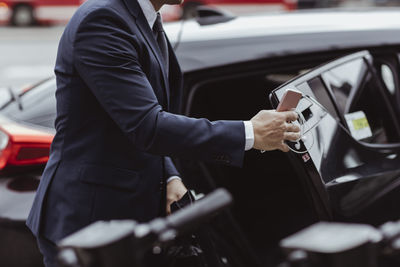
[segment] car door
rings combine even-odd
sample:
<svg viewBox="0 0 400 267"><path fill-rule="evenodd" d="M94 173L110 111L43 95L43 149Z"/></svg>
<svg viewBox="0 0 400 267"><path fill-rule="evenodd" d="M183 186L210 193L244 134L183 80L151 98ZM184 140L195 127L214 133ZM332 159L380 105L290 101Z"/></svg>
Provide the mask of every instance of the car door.
<svg viewBox="0 0 400 267"><path fill-rule="evenodd" d="M297 146L290 144L294 151L288 155L292 164L301 175L302 183L321 219L358 222L378 224L388 220L398 219L400 211L397 206L400 200L400 120L399 105L398 70L392 70L389 75L387 68L378 68L381 58L366 51L347 56L326 64L288 82L273 91L270 96L271 103L275 108L286 90L290 88L302 91L303 97L296 108L302 120L301 127L306 139L300 140ZM396 53L391 57L396 60Z"/></svg>

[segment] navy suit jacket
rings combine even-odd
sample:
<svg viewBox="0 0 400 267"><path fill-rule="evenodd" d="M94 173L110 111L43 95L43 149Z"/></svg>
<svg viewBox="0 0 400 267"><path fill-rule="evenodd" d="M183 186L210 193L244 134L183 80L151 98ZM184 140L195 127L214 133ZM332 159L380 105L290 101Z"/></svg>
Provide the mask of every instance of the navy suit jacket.
<svg viewBox="0 0 400 267"><path fill-rule="evenodd" d="M160 51L137 0L89 0L80 7L68 24L60 41L55 71L57 80L57 107L56 134L51 148L50 157L42 177L27 224L35 235L42 235L54 242L97 220L124 219L134 219L141 222L150 220L162 214L165 188L164 178L178 174L169 156L241 166L243 160L245 141L244 127L242 121L219 121L211 122L205 119L196 119L178 115L182 86L182 75L173 51L169 45L170 64L168 78Z"/></svg>

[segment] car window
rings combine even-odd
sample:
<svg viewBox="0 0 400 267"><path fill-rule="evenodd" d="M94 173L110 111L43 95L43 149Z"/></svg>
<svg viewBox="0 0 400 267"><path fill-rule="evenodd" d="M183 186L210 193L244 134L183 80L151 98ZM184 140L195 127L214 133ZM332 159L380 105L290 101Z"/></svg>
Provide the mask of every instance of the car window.
<svg viewBox="0 0 400 267"><path fill-rule="evenodd" d="M364 62L363 58L360 58L339 66L323 73L322 76L324 80L333 93L340 112L343 114L347 113L352 102L352 99L364 80L364 78L367 72L367 68Z"/></svg>
<svg viewBox="0 0 400 267"><path fill-rule="evenodd" d="M337 113L334 105L331 98L330 97L327 90L321 77L317 77L308 81L307 84L309 86L316 98L327 110L335 119L339 120L340 118Z"/></svg>
<svg viewBox="0 0 400 267"><path fill-rule="evenodd" d="M0 107L3 106L11 101L12 101L12 99L10 91L12 89L8 88L0 88Z"/></svg>
<svg viewBox="0 0 400 267"><path fill-rule="evenodd" d="M56 115L56 101L55 97L56 83L55 79L51 79L23 92L20 96L19 101L13 101L3 107L0 111L1 114L15 120L50 128L54 128L54 123Z"/></svg>
<svg viewBox="0 0 400 267"><path fill-rule="evenodd" d="M328 87L332 92L339 111L343 117L346 125L355 139L378 144L400 142L398 131L396 129L396 123L393 117L393 113L390 109L390 101L388 101L388 96L382 89L377 78L372 72L363 58L359 58L334 68L322 74L323 79Z"/></svg>

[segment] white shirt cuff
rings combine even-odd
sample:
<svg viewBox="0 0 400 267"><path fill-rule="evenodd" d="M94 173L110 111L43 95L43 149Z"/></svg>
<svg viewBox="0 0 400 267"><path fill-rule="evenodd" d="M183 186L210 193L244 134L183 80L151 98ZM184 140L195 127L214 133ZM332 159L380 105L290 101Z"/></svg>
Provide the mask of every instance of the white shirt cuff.
<svg viewBox="0 0 400 267"><path fill-rule="evenodd" d="M168 183L173 180L176 179L180 180L181 182L182 180L180 177L176 176L170 176L172 177L168 178L166 182Z"/></svg>
<svg viewBox="0 0 400 267"><path fill-rule="evenodd" d="M251 121L243 121L245 129L245 139L246 137L245 146L245 151L247 151L253 148L254 144L254 134L253 125Z"/></svg>

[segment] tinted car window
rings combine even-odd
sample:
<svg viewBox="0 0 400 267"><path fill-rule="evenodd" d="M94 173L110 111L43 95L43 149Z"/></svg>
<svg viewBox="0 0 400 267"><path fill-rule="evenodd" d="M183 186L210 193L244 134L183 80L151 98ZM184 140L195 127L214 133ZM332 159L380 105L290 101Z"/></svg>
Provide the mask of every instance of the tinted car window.
<svg viewBox="0 0 400 267"><path fill-rule="evenodd" d="M359 90L360 86L362 86L365 76L367 72L367 67L364 62L363 58L361 58L347 63L340 66L332 69L326 72L322 75L324 79L333 92L339 109L342 114L346 114L348 111L355 93Z"/></svg>
<svg viewBox="0 0 400 267"><path fill-rule="evenodd" d="M331 98L329 96L325 86L323 82L319 76L315 78L308 81L308 86L310 87L316 98L327 110L334 118L339 119L339 116L338 116Z"/></svg>
<svg viewBox="0 0 400 267"><path fill-rule="evenodd" d="M19 101L11 101L0 109L1 114L15 120L50 128L54 128L54 123L56 115L56 101L55 97L56 83L55 79L50 79L24 92L20 96Z"/></svg>
<svg viewBox="0 0 400 267"><path fill-rule="evenodd" d="M339 111L345 119L347 127L364 128L362 127L370 128L370 132L358 137L353 133L353 137L362 141L372 143L388 143L399 142L399 137L392 119L393 119L389 108L389 104L384 93L381 89L376 76L372 73L364 59L357 59L339 66L323 73L322 77L329 88L333 92ZM354 117L353 120L348 118Z"/></svg>

